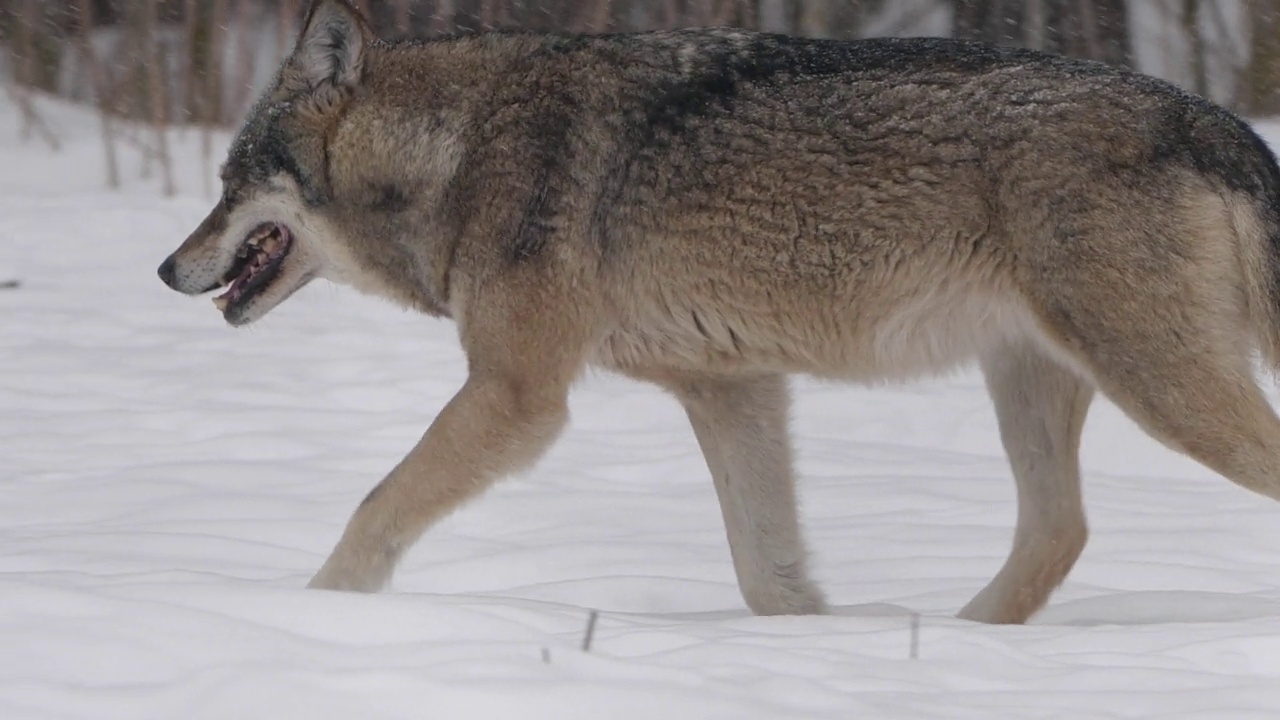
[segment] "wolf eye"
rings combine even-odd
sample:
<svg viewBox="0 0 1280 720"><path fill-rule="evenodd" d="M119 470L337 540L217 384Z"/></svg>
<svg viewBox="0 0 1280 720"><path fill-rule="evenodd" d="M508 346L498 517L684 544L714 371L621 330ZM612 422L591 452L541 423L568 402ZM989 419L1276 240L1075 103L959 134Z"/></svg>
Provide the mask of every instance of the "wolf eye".
<svg viewBox="0 0 1280 720"><path fill-rule="evenodd" d="M225 207L229 210L239 199L239 194L232 188L228 185L223 185L222 202Z"/></svg>

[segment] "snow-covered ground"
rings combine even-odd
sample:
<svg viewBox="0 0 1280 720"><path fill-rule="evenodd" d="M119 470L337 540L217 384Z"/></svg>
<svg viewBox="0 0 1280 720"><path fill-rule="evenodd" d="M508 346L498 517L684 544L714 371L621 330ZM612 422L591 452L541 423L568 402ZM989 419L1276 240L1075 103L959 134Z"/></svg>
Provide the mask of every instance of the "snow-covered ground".
<svg viewBox="0 0 1280 720"><path fill-rule="evenodd" d="M573 425L547 459L433 529L407 557L389 592L371 597L303 590L361 497L406 451L464 378L453 328L326 285L311 286L249 330L228 329L207 301L182 298L156 280L155 268L207 211L197 134L178 137L180 198L161 200L152 180L105 192L95 125L89 116L44 104L67 145L60 154L19 142L16 114L0 105L0 266L22 286L0 290L0 719L159 718L841 718L1275 718L1280 711L1280 506L1249 494L1148 439L1105 401L1095 404L1086 431L1084 461L1093 540L1071 578L1031 626L989 628L952 617L1001 565L1011 537L1014 493L984 390L976 373L901 388L865 389L798 381L795 419L803 502L816 573L837 609L828 617L758 618L747 613L736 589L714 494L691 433L674 401L649 388L608 376L592 376L575 393ZM579 649L591 609L601 611L590 652ZM919 613L918 656L912 659L911 613ZM124 153L126 175L137 178L137 154Z"/></svg>

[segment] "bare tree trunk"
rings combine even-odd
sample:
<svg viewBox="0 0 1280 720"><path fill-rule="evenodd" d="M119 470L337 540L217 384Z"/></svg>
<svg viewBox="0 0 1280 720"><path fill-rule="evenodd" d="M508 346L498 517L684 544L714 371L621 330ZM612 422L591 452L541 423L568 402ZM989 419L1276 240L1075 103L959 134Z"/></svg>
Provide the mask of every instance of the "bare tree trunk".
<svg viewBox="0 0 1280 720"><path fill-rule="evenodd" d="M105 158L108 188L119 189L121 182L116 147L116 137L109 100L110 92L105 72L98 60L92 46L90 33L94 25L93 0L76 0L79 20L79 33L77 38L82 62L90 74L95 100L98 107Z"/></svg>
<svg viewBox="0 0 1280 720"><path fill-rule="evenodd" d="M665 0L663 4L663 27L666 29L674 29L680 27L683 23L683 14L679 4L678 0Z"/></svg>
<svg viewBox="0 0 1280 720"><path fill-rule="evenodd" d="M611 27L612 7L612 0L585 0L581 5L572 28L575 32L598 33L607 31Z"/></svg>
<svg viewBox="0 0 1280 720"><path fill-rule="evenodd" d="M1131 67L1132 57L1125 0L1074 0L1074 23L1063 23L1064 29L1069 28L1066 40L1055 50L1074 56L1101 61L1119 67ZM1057 3L1068 4L1062 0L1053 0L1050 5ZM1073 13L1066 11L1063 16L1068 17ZM1070 37L1073 29L1075 38Z"/></svg>
<svg viewBox="0 0 1280 720"><path fill-rule="evenodd" d="M195 123L201 119L203 109L199 107L201 98L198 91L199 61L197 54L201 41L200 32L198 0L185 0L183 11L184 19L184 37L186 45L183 56L183 96L184 122Z"/></svg>
<svg viewBox="0 0 1280 720"><path fill-rule="evenodd" d="M432 18L432 32L436 34L443 34L451 32L456 27L456 19L457 13L456 0L438 0L436 6L436 11Z"/></svg>
<svg viewBox="0 0 1280 720"><path fill-rule="evenodd" d="M758 0L757 11L758 26L761 30L769 32L788 33L793 32L793 25L787 2L783 0Z"/></svg>
<svg viewBox="0 0 1280 720"><path fill-rule="evenodd" d="M236 56L238 61L235 77L234 92L231 107L237 119L246 112L251 101L257 54L254 50L254 25L253 21L254 7L249 0L238 0L235 9L235 26L237 30Z"/></svg>
<svg viewBox="0 0 1280 720"><path fill-rule="evenodd" d="M23 141L29 141L33 134L38 135L55 151L60 150L60 141L36 109L30 88L37 83L38 63L36 56L36 42L34 37L37 27L43 20L38 0L23 0L16 18L16 37L14 41L14 79L6 87L22 118L21 132Z"/></svg>
<svg viewBox="0 0 1280 720"><path fill-rule="evenodd" d="M185 52L187 72L185 88L187 97L188 121L203 126L202 137L207 136L207 127L213 121L201 73L202 67L206 69L210 66L212 39L212 30L209 24L201 25L199 0L187 0L184 9L188 47ZM205 197L211 196L213 191L212 184L211 158L207 155L203 155L201 165L202 187Z"/></svg>
<svg viewBox="0 0 1280 720"><path fill-rule="evenodd" d="M1101 61L1120 67L1129 67L1132 63L1127 18L1127 9L1123 0L1046 0L1047 19L1046 24L1046 50L1076 57Z"/></svg>
<svg viewBox="0 0 1280 720"><path fill-rule="evenodd" d="M277 31L277 54L276 63L279 64L291 51L291 45L297 30L295 26L298 22L300 11L298 0L280 0L278 8ZM401 6L405 7L407 23L408 0L401 0Z"/></svg>
<svg viewBox="0 0 1280 720"><path fill-rule="evenodd" d="M1208 83L1206 67L1206 50L1203 33L1200 24L1200 0L1183 0L1180 16L1183 31L1188 40L1189 48L1189 58L1193 91L1203 96L1208 93Z"/></svg>
<svg viewBox="0 0 1280 720"><path fill-rule="evenodd" d="M208 48L209 63L203 81L204 102L208 110L207 125L228 123L229 119L223 96L223 58L225 57L227 0L207 0L209 16L208 25L209 29Z"/></svg>
<svg viewBox="0 0 1280 720"><path fill-rule="evenodd" d="M1047 51L1105 62L1121 67L1130 67L1132 62L1127 13L1126 0L1036 0L1030 3L1019 0L954 0L953 33L955 37L1011 46L1037 46Z"/></svg>
<svg viewBox="0 0 1280 720"><path fill-rule="evenodd" d="M953 26L953 37L969 40L979 40L994 44L1020 46L1022 39L1020 29L1023 23L1023 3L1019 0L955 0Z"/></svg>
<svg viewBox="0 0 1280 720"><path fill-rule="evenodd" d="M160 167L164 196L173 196L176 191L174 183L172 164L168 141L168 121L166 83L164 68L164 56L160 37L157 4L150 0L139 0L148 67L146 84L149 92L151 119L155 133L155 151Z"/></svg>
<svg viewBox="0 0 1280 720"><path fill-rule="evenodd" d="M227 11L227 0L199 0L209 14L208 23L208 68L202 80L203 105L207 110L207 116L202 126L201 141L201 159L204 188L207 197L213 195L212 181L213 175L213 148L212 137L215 126L227 122L223 97L222 70L226 37L225 26ZM293 5L292 0L288 0L281 5Z"/></svg>
<svg viewBox="0 0 1280 720"><path fill-rule="evenodd" d="M1041 51L1045 48L1047 32L1046 23L1046 13L1043 0L1026 0L1026 15L1024 19L1022 43L1024 47Z"/></svg>
<svg viewBox="0 0 1280 720"><path fill-rule="evenodd" d="M1256 116L1280 114L1280 0L1250 0L1249 9L1251 24L1251 52L1247 75L1247 108L1249 113Z"/></svg>
<svg viewBox="0 0 1280 720"><path fill-rule="evenodd" d="M32 80L32 56L34 52L33 32L31 15L34 7L34 0L23 0L15 16L15 36L13 42L13 83L10 91L22 118L21 135L23 142L31 141L34 114L28 88Z"/></svg>
<svg viewBox="0 0 1280 720"><path fill-rule="evenodd" d="M833 37L832 26L834 11L831 0L801 0L797 28L800 34L807 37Z"/></svg>
<svg viewBox="0 0 1280 720"><path fill-rule="evenodd" d="M738 17L740 6L739 0L712 0L712 5L711 16L709 22L711 26L741 26Z"/></svg>
<svg viewBox="0 0 1280 720"><path fill-rule="evenodd" d="M403 38L411 36L411 15L410 0L396 0L394 4L394 14L395 28L398 36Z"/></svg>

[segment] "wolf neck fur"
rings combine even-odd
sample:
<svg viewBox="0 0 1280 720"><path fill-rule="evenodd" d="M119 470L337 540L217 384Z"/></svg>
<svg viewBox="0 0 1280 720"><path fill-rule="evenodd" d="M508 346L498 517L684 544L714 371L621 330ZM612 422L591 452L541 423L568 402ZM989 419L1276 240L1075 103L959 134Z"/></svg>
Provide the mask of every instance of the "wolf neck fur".
<svg viewBox="0 0 1280 720"><path fill-rule="evenodd" d="M365 89L354 98L333 130L328 160L335 198L342 198L339 221L354 226L352 236L365 239L350 248L364 276L341 278L358 289L433 316L451 316L449 287L460 224L449 200L458 167L465 154L463 120L473 111L455 81L458 70L436 56L443 49L433 44L376 44L366 61Z"/></svg>

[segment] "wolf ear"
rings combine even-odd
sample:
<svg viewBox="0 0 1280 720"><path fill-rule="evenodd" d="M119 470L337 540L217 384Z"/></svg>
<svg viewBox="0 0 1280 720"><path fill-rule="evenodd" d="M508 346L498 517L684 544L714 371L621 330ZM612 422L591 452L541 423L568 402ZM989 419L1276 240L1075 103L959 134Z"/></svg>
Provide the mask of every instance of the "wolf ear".
<svg viewBox="0 0 1280 720"><path fill-rule="evenodd" d="M301 78L310 88L319 88L328 85L338 88L353 87L358 84L361 78L365 53L373 38L372 32L357 10L345 0L315 0L310 7L300 36L290 61Z"/></svg>

